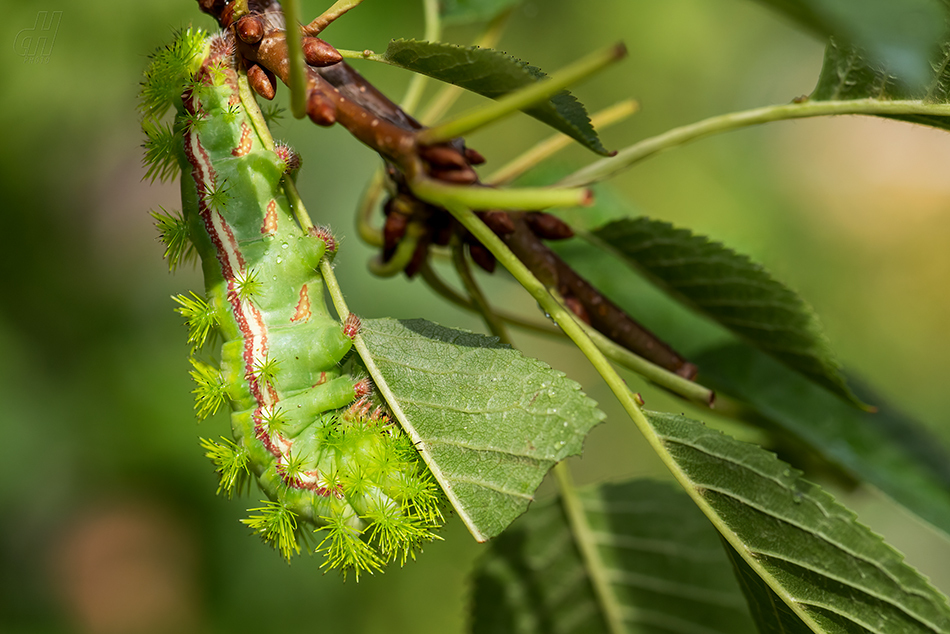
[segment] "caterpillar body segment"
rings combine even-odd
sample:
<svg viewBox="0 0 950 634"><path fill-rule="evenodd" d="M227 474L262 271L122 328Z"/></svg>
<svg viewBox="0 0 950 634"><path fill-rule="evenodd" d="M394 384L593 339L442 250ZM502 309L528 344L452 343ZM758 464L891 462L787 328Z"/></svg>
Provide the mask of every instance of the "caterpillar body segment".
<svg viewBox="0 0 950 634"><path fill-rule="evenodd" d="M181 131L181 152L183 220L202 264L207 300L179 298L180 310L190 321L190 342L196 351L209 342L209 321L221 340L219 368L194 359L198 416L209 415L225 404L230 405L233 441L202 441L228 495L252 477L270 500L245 522L288 557L298 549L308 524L317 527L318 549L326 553L326 565L356 572L375 570L394 558L404 562L441 522L437 488L406 437L379 409L370 415L366 399L372 384L349 368L354 365L347 358L355 331L328 314L319 262L337 247L324 230L303 231L294 219L281 184L289 165L260 135L250 109L257 105L242 102L241 77L233 57L233 36L223 34L206 39L184 77L175 129Z"/></svg>

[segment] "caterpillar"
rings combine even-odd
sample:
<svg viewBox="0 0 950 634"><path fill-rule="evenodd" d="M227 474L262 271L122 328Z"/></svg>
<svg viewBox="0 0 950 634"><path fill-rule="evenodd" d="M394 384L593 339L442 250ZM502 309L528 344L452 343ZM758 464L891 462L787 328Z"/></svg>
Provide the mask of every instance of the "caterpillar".
<svg viewBox="0 0 950 634"><path fill-rule="evenodd" d="M200 259L206 294L177 297L178 310L187 320L198 419L202 419L229 405L233 438L200 441L219 477L219 494L245 491L254 480L268 499L244 523L289 559L314 536L305 527L312 527L326 567L359 573L379 570L390 561L406 562L443 522L440 491L407 437L373 401L371 382L359 373L359 360L349 351L360 323L354 318L342 323L328 312L319 264L336 252L336 241L327 229L303 229L293 216L284 187L300 162L286 146L274 145L234 54L233 34L210 35L189 29L153 56L142 90L143 127L149 175L168 177L177 162L181 169L182 214L155 213L171 269L194 253ZM173 103L178 114L171 128L158 123Z"/></svg>

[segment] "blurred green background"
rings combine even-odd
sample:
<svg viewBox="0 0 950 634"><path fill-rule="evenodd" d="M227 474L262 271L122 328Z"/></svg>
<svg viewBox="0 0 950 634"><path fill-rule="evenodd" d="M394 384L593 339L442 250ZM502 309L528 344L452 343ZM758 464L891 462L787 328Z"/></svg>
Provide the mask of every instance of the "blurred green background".
<svg viewBox="0 0 950 634"><path fill-rule="evenodd" d="M4 240L1 252L4 290L0 304L0 576L0 632L241 632L250 631L455 632L464 629L469 571L480 550L456 519L415 563L355 582L320 573L318 559L302 557L289 566L236 522L258 498L229 502L214 495L215 479L196 439L227 432L226 416L197 425L192 410L184 331L168 296L202 286L196 270L168 274L148 211L179 206L177 183L151 185L143 179L136 95L148 54L184 25L213 27L192 1L144 0L131 3L87 2L5 3L0 29L3 67L0 120L5 127L0 186ZM778 124L706 140L650 160L612 182L642 212L696 229L758 259L814 304L844 362L949 442L950 396L947 381L950 251L950 137L942 132L881 120L851 118ZM534 0L517 9L501 48L549 71L596 47L621 40L630 48L630 58L574 91L594 111L630 95L641 101L642 113L602 135L613 149L673 126L727 111L783 102L810 91L820 67L822 46L756 4L742 0ZM353 210L377 158L340 129L325 130L286 116L274 134L291 142L305 158L299 184L313 216L345 239L336 267L351 307L362 316L424 317L445 324L481 330L481 323L433 298L419 282L373 279L365 268L372 251L354 235ZM585 457L571 462L580 483L663 473L579 355L547 340L525 337L522 346L586 384L611 415L588 439ZM950 588L950 544L871 491L857 490L844 498L864 521L898 547L945 592ZM338 47L382 50L391 37L422 37L421 9L417 0L370 0L325 33ZM496 167L548 133L540 124L521 116L473 136L470 140ZM32 61L17 54L17 34L34 26L38 10L63 12L49 58ZM388 94L401 96L408 74L363 62L358 67ZM510 283L487 282L498 302L533 308ZM637 384L655 409L683 407ZM568 167L594 158L579 147L558 157ZM474 32L450 29L446 39L465 44ZM329 2L304 2L304 15L317 15Z"/></svg>

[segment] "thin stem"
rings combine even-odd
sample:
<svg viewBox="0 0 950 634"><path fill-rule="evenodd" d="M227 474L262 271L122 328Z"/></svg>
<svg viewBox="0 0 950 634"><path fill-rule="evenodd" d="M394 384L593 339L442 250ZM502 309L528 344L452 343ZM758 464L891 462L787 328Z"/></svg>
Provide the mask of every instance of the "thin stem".
<svg viewBox="0 0 950 634"><path fill-rule="evenodd" d="M618 152L615 156L599 160L561 180L559 186L572 186L589 185L606 179L640 161L660 152L700 138L740 128L776 121L832 115L915 115L950 116L950 104L938 104L919 101L883 101L872 99L842 101L813 101L770 106L712 117L698 122L670 130L660 135L643 140Z"/></svg>
<svg viewBox="0 0 950 634"><path fill-rule="evenodd" d="M571 144L574 140L566 134L557 133L539 143L497 170L484 181L495 186L507 184L561 150ZM591 122L595 129L600 130L623 120L637 112L639 108L639 103L632 99L627 99L599 112L591 117Z"/></svg>
<svg viewBox="0 0 950 634"><path fill-rule="evenodd" d="M579 324L601 352L608 358L616 363L629 369L657 385L688 400L711 408L716 401L716 393L710 389L667 370L646 360L614 342L595 329L579 321Z"/></svg>
<svg viewBox="0 0 950 634"><path fill-rule="evenodd" d="M393 66L402 67L392 62L383 55L368 49L358 51L356 50L336 48L337 52L344 58L351 59L360 59L378 62Z"/></svg>
<svg viewBox="0 0 950 634"><path fill-rule="evenodd" d="M581 326L599 349L612 361L636 373L660 387L686 399L710 407L715 401L716 409L720 409L720 400L712 390L682 377L650 362L620 346L593 328L581 322ZM431 289L443 298L464 309L473 312L479 312L472 301L458 293L441 279L429 265L425 264L419 269L422 278ZM512 326L550 336L566 337L563 331L552 326L527 320L519 316L496 310L498 317L508 324Z"/></svg>
<svg viewBox="0 0 950 634"><path fill-rule="evenodd" d="M362 0L338 0L338 1L303 29L306 34L312 36L316 36L337 19L350 10L361 4Z"/></svg>
<svg viewBox="0 0 950 634"><path fill-rule="evenodd" d="M450 302L466 310L473 312L478 310L470 299L460 294L452 288L439 277L427 262L420 269L420 274L425 283L436 293ZM499 311L494 311L497 316L509 325L548 336L565 337L562 331L550 325L525 319L519 316Z"/></svg>
<svg viewBox="0 0 950 634"><path fill-rule="evenodd" d="M286 28L285 35L287 44L290 81L289 85L291 93L291 111L294 117L299 119L306 116L307 102L307 81L300 29L299 27L301 14L298 0L284 0L283 7Z"/></svg>
<svg viewBox="0 0 950 634"><path fill-rule="evenodd" d="M300 226L305 232L314 226L304 205L301 197L294 182L289 178L284 178L283 184L286 194L291 205L294 217Z"/></svg>
<svg viewBox="0 0 950 634"><path fill-rule="evenodd" d="M375 275L382 277L392 277L403 271L408 266L415 254L420 238L424 235L426 230L424 226L417 222L413 222L408 225L406 232L389 261L383 263L379 256L370 261L369 270Z"/></svg>
<svg viewBox="0 0 950 634"><path fill-rule="evenodd" d="M263 114L249 85L246 73L243 69L239 69L237 74L240 99L251 122L258 136L261 140L266 149L273 151L275 147L275 143Z"/></svg>
<svg viewBox="0 0 950 634"><path fill-rule="evenodd" d="M374 227L372 221L372 217L385 186L385 174L381 166L375 170L359 203L357 213L357 229L362 240L371 246L379 248L384 245L382 230Z"/></svg>
<svg viewBox="0 0 950 634"><path fill-rule="evenodd" d="M590 206L593 194L586 189L532 188L504 189L450 185L428 178L417 178L409 183L411 189L416 196L436 205L443 206L449 204L462 205L470 209L529 210L536 210L552 207Z"/></svg>
<svg viewBox="0 0 950 634"><path fill-rule="evenodd" d="M481 314L491 333L504 343L512 344L504 322L493 310L479 287L465 258L464 248L460 241L455 239L452 246L452 257L455 268L477 312Z"/></svg>
<svg viewBox="0 0 950 634"><path fill-rule="evenodd" d="M425 145L435 144L468 134L482 127L523 109L545 101L570 85L575 84L625 56L627 50L621 45L615 45L589 55L551 75L548 79L532 83L501 98L489 105L477 108L450 121L419 132L419 142Z"/></svg>
<svg viewBox="0 0 950 634"><path fill-rule="evenodd" d="M617 600L616 593L612 590L606 565L599 553L596 540L574 485L569 469L563 460L552 469L556 478L561 500L575 543L579 550L594 589L595 595L607 622L608 630L611 634L621 634L626 632L620 604Z"/></svg>

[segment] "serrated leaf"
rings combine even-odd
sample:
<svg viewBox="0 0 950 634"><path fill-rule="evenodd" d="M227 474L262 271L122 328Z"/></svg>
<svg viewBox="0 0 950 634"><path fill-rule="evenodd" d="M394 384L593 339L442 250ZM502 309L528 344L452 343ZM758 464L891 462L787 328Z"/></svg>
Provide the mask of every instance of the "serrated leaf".
<svg viewBox="0 0 950 634"><path fill-rule="evenodd" d="M899 100L921 100L927 102L946 104L950 101L950 41L942 42L938 52L931 60L931 66L936 69L923 84L913 88L903 79L890 70L870 62L861 50L853 46L832 41L827 46L819 80L810 98L816 101L871 99L884 101ZM950 130L950 117L938 115L908 114L887 117Z"/></svg>
<svg viewBox="0 0 950 634"><path fill-rule="evenodd" d="M582 274L615 301L629 309L649 327L674 343L700 367L702 382L722 394L735 396L749 406L750 414L758 416L748 422L779 429L852 477L876 486L898 503L939 529L950 534L950 459L947 448L923 431L920 424L908 419L872 394L858 393L880 408L876 415L859 411L804 377L747 344L735 341L714 324L687 313L681 307L636 276L625 277L617 274L617 259L584 241L575 240L559 250Z"/></svg>
<svg viewBox="0 0 950 634"><path fill-rule="evenodd" d="M664 222L642 217L612 222L593 232L594 236L617 252L626 261L645 273L673 295L727 328L739 337L822 386L857 405L861 404L847 386L815 313L799 295L775 279L759 265L719 243Z"/></svg>
<svg viewBox="0 0 950 634"><path fill-rule="evenodd" d="M919 424L877 400L879 411L873 414L853 409L767 357L745 346L730 345L716 348L697 356L695 360L703 369L705 381L745 402L766 419L803 442L824 458L844 468L851 476L875 486L894 500L950 536L950 452Z"/></svg>
<svg viewBox="0 0 950 634"><path fill-rule="evenodd" d="M440 12L443 18L447 23L456 24L489 21L505 10L518 4L521 0L441 0L440 5Z"/></svg>
<svg viewBox="0 0 950 634"><path fill-rule="evenodd" d="M928 63L919 77L892 63L883 63L867 53L865 48L840 38L832 38L827 45L823 64L818 82L811 96L815 101L870 99L886 101L895 100L919 100L931 103L947 104L950 99L950 39L946 29L950 19L950 4L945 0L941 0L942 9L932 22L941 37L934 41L930 38L922 38L920 43L926 47L924 60ZM950 116L914 114L888 117L944 129L950 129Z"/></svg>
<svg viewBox="0 0 950 634"><path fill-rule="evenodd" d="M497 50L485 48L459 46L450 44L398 39L390 42L384 56L390 63L461 87L495 100L518 89L543 79L548 76L537 68ZM524 110L529 115L578 141L593 151L603 155L608 155L591 124L585 107L566 91L562 91L546 102Z"/></svg>
<svg viewBox="0 0 950 634"><path fill-rule="evenodd" d="M796 623L795 632L871 632L883 634L940 633L950 631L950 608L945 597L904 561L901 555L855 519L855 515L772 454L756 446L737 441L698 422L680 416L651 412L646 415L681 481L754 576L744 581L757 622L774 624L763 631L780 631L782 621ZM750 583L756 576L772 593L761 593L761 584Z"/></svg>
<svg viewBox="0 0 950 634"><path fill-rule="evenodd" d="M944 19L939 0L758 0L791 18L806 28L823 37L829 37L855 50L863 50L870 65L889 68L907 81L909 85L920 86L933 73L927 63L939 39L944 33Z"/></svg>
<svg viewBox="0 0 950 634"><path fill-rule="evenodd" d="M381 376L373 377L394 413L404 426L454 507L475 537L481 542L499 534L526 509L545 474L557 461L580 452L586 435L605 416L574 382L550 367L484 335L446 328L426 320L364 320L360 333Z"/></svg>
<svg viewBox="0 0 950 634"><path fill-rule="evenodd" d="M647 480L626 482L576 490L605 574L610 581L608 601L614 604L628 633L692 632L742 634L756 631L716 531L688 497L670 484ZM553 632L596 633L608 631L602 600L598 601L591 580L591 570L578 549L578 541L585 538L573 531L560 497L533 506L511 529L491 543L490 549L477 565L474 578L472 629L476 634Z"/></svg>

